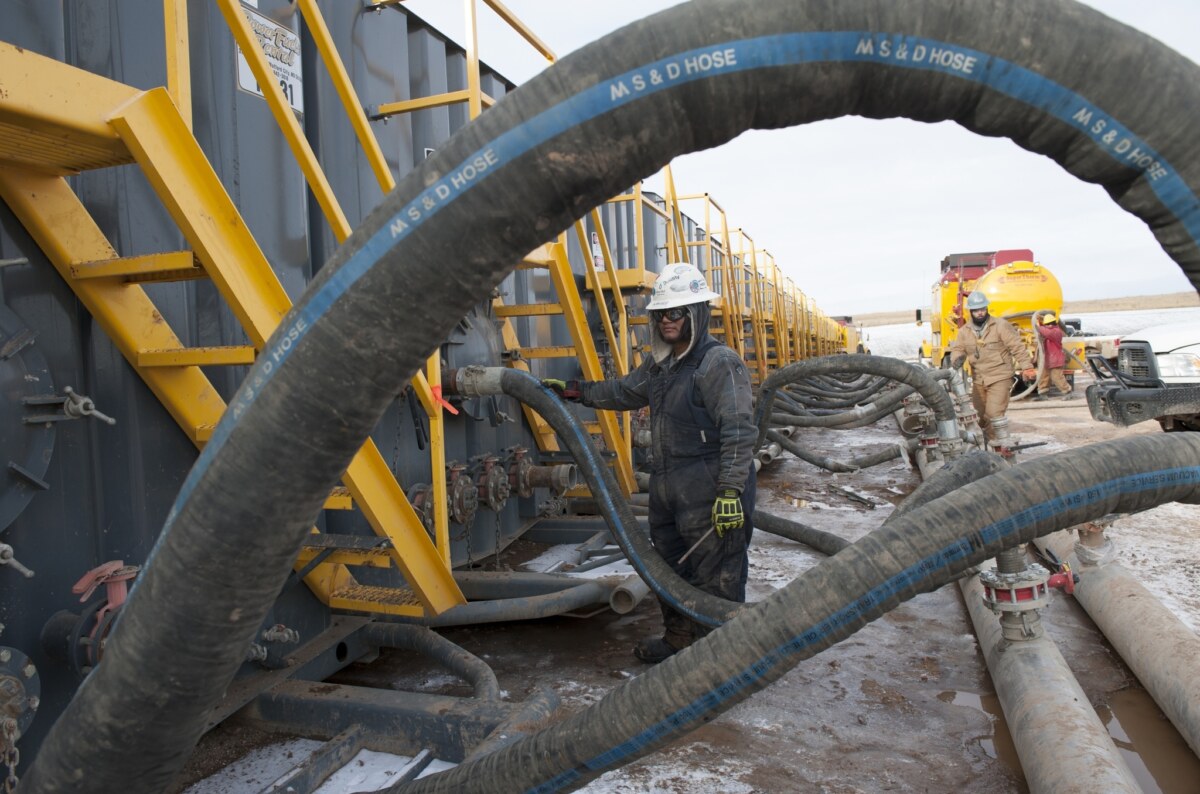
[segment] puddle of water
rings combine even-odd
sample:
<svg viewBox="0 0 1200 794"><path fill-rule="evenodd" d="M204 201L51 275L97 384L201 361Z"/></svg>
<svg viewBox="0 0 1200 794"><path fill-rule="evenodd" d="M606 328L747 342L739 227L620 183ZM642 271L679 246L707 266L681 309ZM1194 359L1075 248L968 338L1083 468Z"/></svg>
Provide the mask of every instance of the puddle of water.
<svg viewBox="0 0 1200 794"><path fill-rule="evenodd" d="M1138 784L1146 794L1196 794L1200 778L1200 761L1174 727L1144 690L1136 688L1116 692L1106 705L1098 706L1097 712ZM1019 779L1023 777L1021 766L998 699L996 695L950 690L941 692L937 696L940 701L976 709L990 716L994 730L991 737L977 737L981 747L991 758L999 760L1012 770Z"/></svg>
<svg viewBox="0 0 1200 794"><path fill-rule="evenodd" d="M998 760L1011 770L1017 779L1023 779L1023 772L998 699L995 694L983 694L954 690L940 692L937 697L941 701L982 711L990 717L993 728L992 736L977 737L981 747L988 756Z"/></svg>
<svg viewBox="0 0 1200 794"><path fill-rule="evenodd" d="M1143 689L1128 689L1116 693L1109 698L1108 704L1097 707L1097 712L1141 788L1148 794L1191 794L1196 791L1200 777L1200 762L1174 727Z"/></svg>

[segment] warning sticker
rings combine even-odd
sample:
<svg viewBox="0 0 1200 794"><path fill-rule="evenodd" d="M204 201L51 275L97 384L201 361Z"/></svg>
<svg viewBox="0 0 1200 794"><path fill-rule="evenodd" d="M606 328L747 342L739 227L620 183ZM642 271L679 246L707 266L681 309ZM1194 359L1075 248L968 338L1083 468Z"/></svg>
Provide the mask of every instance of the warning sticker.
<svg viewBox="0 0 1200 794"><path fill-rule="evenodd" d="M303 114L302 67L299 34L249 8L242 7L273 72L292 109ZM237 53L238 85L241 89L260 96L264 96L246 58L239 47Z"/></svg>

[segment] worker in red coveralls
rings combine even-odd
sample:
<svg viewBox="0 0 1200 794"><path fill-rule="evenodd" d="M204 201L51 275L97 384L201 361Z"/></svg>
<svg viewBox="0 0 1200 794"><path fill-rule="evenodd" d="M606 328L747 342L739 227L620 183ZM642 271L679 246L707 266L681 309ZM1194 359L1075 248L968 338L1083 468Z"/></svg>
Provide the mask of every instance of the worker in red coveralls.
<svg viewBox="0 0 1200 794"><path fill-rule="evenodd" d="M1034 327L1042 338L1044 358L1037 384L1038 394L1032 400L1041 401L1048 399L1051 385L1063 395L1064 400L1072 399L1076 397L1066 379L1064 373L1065 356L1062 342L1064 333L1058 322L1057 316L1053 313L1035 316Z"/></svg>

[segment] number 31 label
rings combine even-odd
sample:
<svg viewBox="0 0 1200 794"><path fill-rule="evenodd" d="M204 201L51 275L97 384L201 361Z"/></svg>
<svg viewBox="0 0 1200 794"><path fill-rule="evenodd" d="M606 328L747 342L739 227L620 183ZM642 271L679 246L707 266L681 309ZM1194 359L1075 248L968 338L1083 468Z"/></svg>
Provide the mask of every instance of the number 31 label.
<svg viewBox="0 0 1200 794"><path fill-rule="evenodd" d="M303 114L302 72L299 34L247 7L243 6L244 11L282 91L293 110ZM250 68L249 63L239 47L237 53L238 85L241 89L260 96L264 95Z"/></svg>

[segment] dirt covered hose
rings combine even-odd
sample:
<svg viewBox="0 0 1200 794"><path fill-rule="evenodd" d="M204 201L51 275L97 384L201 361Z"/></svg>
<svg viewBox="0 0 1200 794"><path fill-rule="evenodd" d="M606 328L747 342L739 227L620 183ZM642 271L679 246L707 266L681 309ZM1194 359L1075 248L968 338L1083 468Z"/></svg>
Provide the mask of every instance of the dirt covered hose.
<svg viewBox="0 0 1200 794"><path fill-rule="evenodd" d="M591 708L496 753L417 782L384 789L397 794L426 794L430 792L571 791L607 771L636 759L694 729L772 683L799 663L841 640L915 595L931 591L1003 550L1048 533L1110 513L1142 510L1173 500L1200 504L1200 433L1132 437L1065 452L986 476L904 514L805 572L784 589L745 610L713 633L615 690Z"/></svg>
<svg viewBox="0 0 1200 794"><path fill-rule="evenodd" d="M462 129L404 179L336 253L267 343L189 474L99 664L52 730L22 782L23 792L140 792L166 789L205 728L207 710L221 698L285 579L326 497L389 404L464 315L496 286L523 256L605 200L684 153L717 146L752 128L776 128L847 115L951 121L987 136L1005 136L1031 152L1048 156L1077 178L1102 186L1121 207L1141 218L1194 284L1200 284L1200 123L1200 67L1158 43L1070 0L698 0L636 23L561 60ZM733 680L731 692L739 697L775 676L778 627L754 643L771 663ZM652 744L645 737L610 742L602 765L619 764ZM546 749L575 776L577 760L550 746ZM681 725L691 725L689 704L681 703Z"/></svg>

